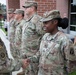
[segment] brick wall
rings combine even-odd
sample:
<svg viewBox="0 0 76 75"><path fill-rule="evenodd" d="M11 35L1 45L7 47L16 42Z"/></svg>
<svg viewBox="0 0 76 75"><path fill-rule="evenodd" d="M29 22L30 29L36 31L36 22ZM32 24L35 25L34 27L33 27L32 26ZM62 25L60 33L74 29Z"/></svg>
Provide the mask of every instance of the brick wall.
<svg viewBox="0 0 76 75"><path fill-rule="evenodd" d="M20 0L20 9L23 9L25 12L25 10L22 6L26 3L24 2L28 0ZM26 17L26 12L25 14L25 19Z"/></svg>
<svg viewBox="0 0 76 75"><path fill-rule="evenodd" d="M34 0L38 2L38 12L41 16L44 12L54 9L56 9L56 0Z"/></svg>
<svg viewBox="0 0 76 75"><path fill-rule="evenodd" d="M61 16L64 17L66 15L67 18L69 15L69 8L68 10L69 6L69 1L71 0L57 0L56 3L56 9L60 10Z"/></svg>
<svg viewBox="0 0 76 75"><path fill-rule="evenodd" d="M42 16L43 13L50 10L55 9L61 10L60 11L63 18L63 14L66 13L68 16L68 4L69 0L36 0L34 1L38 2L38 14ZM7 9L10 8L16 8L14 9L19 8L20 8L24 10L25 9L21 6L23 6L25 2L26 1L28 0L7 0Z"/></svg>
<svg viewBox="0 0 76 75"><path fill-rule="evenodd" d="M15 9L20 8L20 1L18 0L8 0L8 8L14 8Z"/></svg>
<svg viewBox="0 0 76 75"><path fill-rule="evenodd" d="M41 15L46 11L53 10L51 9L56 9L56 0L36 0L34 1L38 2L38 14ZM25 1L28 1L26 0L20 0L20 8L23 9L22 6L24 5Z"/></svg>
<svg viewBox="0 0 76 75"><path fill-rule="evenodd" d="M8 0L6 1L7 13L7 20L9 20L8 15L8 9L12 8L16 9L20 8L20 0Z"/></svg>

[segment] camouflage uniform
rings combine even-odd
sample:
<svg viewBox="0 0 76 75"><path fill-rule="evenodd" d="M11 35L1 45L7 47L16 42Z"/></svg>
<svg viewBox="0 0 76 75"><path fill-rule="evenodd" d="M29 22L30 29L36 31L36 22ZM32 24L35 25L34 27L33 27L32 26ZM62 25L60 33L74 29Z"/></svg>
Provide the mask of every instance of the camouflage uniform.
<svg viewBox="0 0 76 75"><path fill-rule="evenodd" d="M14 42L15 36L15 32L16 26L15 28L16 21L17 20L13 19L10 21L10 26L9 28L10 32L9 30L9 35L10 47L11 53L13 56L14 48Z"/></svg>
<svg viewBox="0 0 76 75"><path fill-rule="evenodd" d="M72 44L70 47L69 56L68 54L69 59L68 57L69 61L69 73L76 72L76 44Z"/></svg>
<svg viewBox="0 0 76 75"><path fill-rule="evenodd" d="M15 58L17 50L16 52L15 48L15 44L14 46L15 40L15 34L17 21L14 19L15 20L11 20L10 23L10 31L9 36L10 46L10 50L13 57ZM22 65L19 61L18 59L14 59L12 64L15 65L16 65L16 69L12 70L14 71L19 70ZM11 72L12 72L12 71L11 70Z"/></svg>
<svg viewBox="0 0 76 75"><path fill-rule="evenodd" d="M26 18L26 23L23 27L22 36L22 54L21 52L22 56L23 59L33 56L35 53L36 55L36 53L39 49L40 40L44 32L43 29L43 24L44 23L40 22L41 17L38 15L36 11L35 10L33 15L32 13L30 17L28 17L28 21ZM36 63L30 63L30 65L25 71L25 75L37 75L38 71L38 62ZM26 1L24 6L23 7L28 9L28 8L32 6L37 7L37 2L36 2L33 0L29 0L27 1ZM29 16L28 14L27 16Z"/></svg>
<svg viewBox="0 0 76 75"><path fill-rule="evenodd" d="M69 40L64 33L63 33L59 31L60 32L58 32L54 35L49 34L51 33L46 33L43 37L41 42L39 51L36 55L29 59L31 59L31 62L38 62L39 59L39 68L38 75L67 75L68 69L68 64L67 66L68 62L67 53L69 49Z"/></svg>
<svg viewBox="0 0 76 75"><path fill-rule="evenodd" d="M14 9L13 8L9 8L11 9L8 9L8 14L12 14L13 15L9 16L10 22L9 21L8 32L8 40L10 38L9 35L10 31L9 33L11 24L13 21L14 14L12 13L14 13Z"/></svg>
<svg viewBox="0 0 76 75"><path fill-rule="evenodd" d="M1 73L0 71L0 75L12 75L12 71L14 67L14 62L12 65L13 60L12 60L7 57L6 60L3 61L6 62L6 64L4 65L8 65L4 67L6 68L6 69L2 68L4 69ZM10 22L10 32L11 36L10 34L10 40L9 38L10 42L12 42L13 37L14 39L13 34L14 29L13 25L15 21L12 19ZM10 47L12 50L12 45ZM2 61L1 60L1 62L2 62ZM7 63L7 62L8 62L9 63ZM7 67L8 67L9 68L7 68Z"/></svg>
<svg viewBox="0 0 76 75"><path fill-rule="evenodd" d="M10 31L11 29L10 36L11 34L10 38L11 46L12 50L11 51L14 58L17 58L21 55L18 54L20 49L21 49L21 44L22 30L22 26L24 25L25 21L23 18L19 23L16 19L13 23L11 27L10 25ZM14 13L15 14L24 14L24 11L20 9L16 9Z"/></svg>
<svg viewBox="0 0 76 75"><path fill-rule="evenodd" d="M22 65L21 64L19 61L20 60L14 60L9 58L7 52L6 48L3 42L3 40L2 42L0 38L0 75L12 75L12 71L18 71ZM10 47L12 53L14 47L13 47L15 35L15 28L16 20L15 19L11 19L10 22L10 37L9 39L10 43ZM9 12L10 14L11 12L12 11ZM13 13L14 12L12 12L12 13Z"/></svg>
<svg viewBox="0 0 76 75"><path fill-rule="evenodd" d="M13 42L15 33L15 26L16 20L12 18L11 18L9 22L9 38L8 38L11 43ZM14 9L9 9L8 12L8 14L13 14L14 13Z"/></svg>
<svg viewBox="0 0 76 75"><path fill-rule="evenodd" d="M14 41L13 41L15 37L15 27L16 29L15 25L16 21L15 19L11 19L10 22L9 31L10 29L9 34L9 40L12 44Z"/></svg>
<svg viewBox="0 0 76 75"><path fill-rule="evenodd" d="M19 62L21 62L21 58L22 60L20 53L21 53L21 49L22 37L22 28L26 21L25 22L24 18L23 14L24 16L24 11L21 9L16 9L14 13L17 15L20 14L23 16L21 17L22 19L18 21L18 19L21 19L19 18L15 16L17 18L18 18L17 21L16 25L15 23L16 30L15 28L15 33L14 46L13 52L12 53L14 54L12 54L15 60L19 60ZM16 74L18 75L20 73ZM22 66L22 63L21 64ZM20 66L19 65L19 67L20 67Z"/></svg>
<svg viewBox="0 0 76 75"><path fill-rule="evenodd" d="M50 34L52 33L46 33L43 37L41 41L39 52L35 53L37 54L32 57L29 57L31 63L35 62L39 62L39 68L38 75L68 75L69 67L69 59L70 61L69 57L70 51L71 51L70 46L73 44L71 40L63 33L59 31L55 34L53 35ZM46 13L45 12L43 17L40 21L45 23L46 22L47 22L56 18L61 18L60 13L58 10L54 10L50 11Z"/></svg>
<svg viewBox="0 0 76 75"><path fill-rule="evenodd" d="M16 26L15 35L14 44L15 48L14 48L16 52L14 54L13 52L13 57L15 58L17 58L15 57L20 58L21 45L22 39L21 41L22 37L22 28L25 23L25 20L23 19L19 22L17 22Z"/></svg>
<svg viewBox="0 0 76 75"><path fill-rule="evenodd" d="M36 14L34 14L30 19L25 22L27 23L23 26L22 39L22 50L23 54L22 52L22 57L25 58L33 56L39 49L39 45L41 37L43 34L42 25L44 25L40 22L39 21L41 17ZM26 74L24 75L37 75L38 65L37 67L38 63L31 63L29 68L28 69L26 73L25 71Z"/></svg>
<svg viewBox="0 0 76 75"><path fill-rule="evenodd" d="M2 40L0 39L0 75L12 75L12 71L14 71L14 70L19 70L19 68L17 68L17 65L20 65L20 63L17 63L18 61L14 61L15 60L9 59L6 48ZM17 63L17 64L16 63Z"/></svg>
<svg viewBox="0 0 76 75"><path fill-rule="evenodd" d="M20 68L16 66L19 65L21 66L21 63L17 63L20 61L16 60L14 61L13 59L9 59L6 48L3 42L3 41L0 40L0 48L1 46L0 50L1 48L0 53L0 58L1 56L0 61L0 75L12 75L12 71L19 70ZM13 39L14 40L15 26L16 21L13 19L11 19L10 22L10 33L9 40L11 45L10 46L12 52L13 49L13 41L14 43ZM13 11L15 10L12 9L8 10L8 14L15 12ZM1 58L2 58L2 59L1 60Z"/></svg>

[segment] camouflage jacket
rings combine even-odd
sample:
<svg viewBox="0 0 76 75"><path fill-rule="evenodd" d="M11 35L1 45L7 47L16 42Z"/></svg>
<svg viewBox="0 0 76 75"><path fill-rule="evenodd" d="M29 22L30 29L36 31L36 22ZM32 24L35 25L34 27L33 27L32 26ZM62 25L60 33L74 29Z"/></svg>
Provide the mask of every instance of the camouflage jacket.
<svg viewBox="0 0 76 75"><path fill-rule="evenodd" d="M15 27L16 21L17 20L14 19L10 20L9 27L9 40L12 44L14 42L15 34Z"/></svg>
<svg viewBox="0 0 76 75"><path fill-rule="evenodd" d="M31 62L38 62L39 60L39 70L38 75L67 75L68 69L68 59L67 54L69 49L69 45L72 43L67 37L65 34L59 31L60 32L58 32L54 35L49 34L51 33L46 33L43 37L41 42L39 52L37 54L30 58L28 59L31 59Z"/></svg>
<svg viewBox="0 0 76 75"><path fill-rule="evenodd" d="M41 38L44 32L43 30L43 26L42 22L39 21L41 17L39 15L35 14L30 18L30 19L25 22L27 23L23 26L22 39L22 53L21 54L22 58L24 58L25 60L25 58L33 56L39 49L39 45L40 45ZM28 66L28 68L25 73L25 75L37 75L38 71L38 62L36 63L31 63L29 68Z"/></svg>
<svg viewBox="0 0 76 75"><path fill-rule="evenodd" d="M22 53L23 51L22 55L25 56L26 55L27 56L31 56L35 54L39 49L39 46L40 40L43 34L43 26L42 22L38 21L42 18L38 15L36 14L34 14L30 19L25 22L27 23L23 26L22 39Z"/></svg>
<svg viewBox="0 0 76 75"><path fill-rule="evenodd" d="M17 60L15 60L15 61L9 58L7 52L5 45L1 38L0 39L0 74L6 75L3 73L8 73L15 70L19 70L21 66L21 63ZM17 68L17 66L18 66L18 67Z"/></svg>
<svg viewBox="0 0 76 75"><path fill-rule="evenodd" d="M25 20L23 18L20 22L16 22L18 23L14 26L16 27L15 32L14 47L14 50L17 52L12 54L15 54L12 56L17 55L19 57L20 57L20 53L19 53L21 50L22 36L22 28L25 23Z"/></svg>

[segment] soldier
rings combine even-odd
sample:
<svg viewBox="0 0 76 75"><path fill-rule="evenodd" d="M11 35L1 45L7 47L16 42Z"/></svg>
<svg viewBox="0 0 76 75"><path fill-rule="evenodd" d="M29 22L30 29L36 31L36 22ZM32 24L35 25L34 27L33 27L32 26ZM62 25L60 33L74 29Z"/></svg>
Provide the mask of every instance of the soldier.
<svg viewBox="0 0 76 75"><path fill-rule="evenodd" d="M20 9L16 9L14 13L15 15L16 24L15 25L15 35L14 39L15 37L14 42L14 47L13 54L12 54L15 59L16 57L19 58L20 56L19 50L20 52L21 48L21 44L22 32L22 28L25 23L24 16L24 11ZM19 54L16 53L17 51ZM15 53L14 52L15 49Z"/></svg>
<svg viewBox="0 0 76 75"><path fill-rule="evenodd" d="M14 49L13 48L13 46L15 35L15 26L16 20L14 18L14 9L9 9L8 11L9 17L9 21L10 19L9 24L9 38L8 38L10 42L10 50Z"/></svg>
<svg viewBox="0 0 76 75"><path fill-rule="evenodd" d="M12 8L8 10L9 21L8 30L8 39L10 39L10 38L11 34L10 36L11 30L11 24L13 23L14 15L14 9Z"/></svg>
<svg viewBox="0 0 76 75"><path fill-rule="evenodd" d="M0 75L12 75L12 71L18 71L22 65L19 60L19 59L14 60L16 59L10 59L8 56L6 48L2 40L0 38ZM16 24L12 22L14 21L15 22L11 17L11 21L12 20L10 24L12 25L11 28L15 27L14 26L12 26ZM12 44L11 48L12 52L14 50L14 46ZM14 44L14 41L13 43L14 39L11 39L10 42ZM11 30L11 33L14 33L14 31L12 32Z"/></svg>
<svg viewBox="0 0 76 75"><path fill-rule="evenodd" d="M16 20L14 18L14 9L10 9L8 10L9 20L10 20L9 23L9 41L12 42L13 42L15 34L15 24Z"/></svg>
<svg viewBox="0 0 76 75"><path fill-rule="evenodd" d="M22 35L22 28L25 23L24 16L24 11L21 9L16 9L14 13L15 15L16 24L15 25L15 36L14 43L14 47L12 51L12 54L15 60L20 59L21 59L20 55L21 49L21 43L22 39L21 41Z"/></svg>
<svg viewBox="0 0 76 75"><path fill-rule="evenodd" d="M16 26L17 22L15 18L15 14L13 9L9 9L8 12L10 21L9 25L10 23L9 28L9 35L10 47L11 53L14 58L15 58L16 54L15 45L14 46L15 42L15 36ZM19 69L21 66L21 65L20 62L18 60L20 59L14 59L15 64L20 64L20 65L18 65L15 67Z"/></svg>
<svg viewBox="0 0 76 75"><path fill-rule="evenodd" d="M15 61L11 59L8 57L7 51L4 43L0 37L0 75L12 75L12 71L19 70L19 68L17 68L17 65L20 65L21 63L17 63L18 61ZM16 63L17 63L17 64Z"/></svg>
<svg viewBox="0 0 76 75"><path fill-rule="evenodd" d="M70 48L75 50L71 52L73 56L71 57L70 55L71 58L69 66L70 64L70 72L74 73L75 72L76 72L76 35L74 39L74 44L71 46L74 48ZM76 73L75 73L75 74L76 74Z"/></svg>
<svg viewBox="0 0 76 75"><path fill-rule="evenodd" d="M61 19L60 12L57 10L53 10L51 11L50 11L44 14L43 18L41 19L42 23L43 21L44 27L47 33L44 35L41 41L39 52L37 52L37 54L32 57L29 58L25 60L25 64L24 65L26 69L28 65L28 64L32 62L39 62L39 68L38 75L68 75L68 65L67 65L69 60L68 57L68 55L69 47L72 43L65 34L65 33L62 32L58 30L58 26L64 28L65 28L64 24L62 24L63 19Z"/></svg>
<svg viewBox="0 0 76 75"><path fill-rule="evenodd" d="M10 68L8 67L10 69L10 71L7 71L8 70L7 67L5 67L7 69L3 72L2 73L0 72L1 74L0 75L11 75L12 73L11 72L12 70L11 70L11 67L13 68L13 66L14 64L12 65L12 62L11 62L12 60L9 59L8 56L6 56L8 58L4 59L4 62L8 61L9 64L10 64L10 66L11 66ZM12 22L13 21L13 16L14 16L13 12L14 12L14 9L10 9L8 10L9 18L10 19L10 25ZM6 52L6 49L4 48L4 50ZM3 45L5 44L3 43ZM7 65L7 63L5 65ZM3 68L3 69L5 69ZM11 30L11 29L10 29ZM6 54L7 55L7 54ZM1 62L2 62L2 61Z"/></svg>
<svg viewBox="0 0 76 75"><path fill-rule="evenodd" d="M23 27L22 36L22 58L24 59L32 56L39 50L39 46L40 40L43 34L43 28L42 24L43 26L42 22L40 22L41 17L37 14L37 2L30 0L24 3L26 4L23 6L25 8L26 16L27 16L26 23ZM38 62L36 63L31 63L29 67L25 70L25 75L37 75L38 69Z"/></svg>

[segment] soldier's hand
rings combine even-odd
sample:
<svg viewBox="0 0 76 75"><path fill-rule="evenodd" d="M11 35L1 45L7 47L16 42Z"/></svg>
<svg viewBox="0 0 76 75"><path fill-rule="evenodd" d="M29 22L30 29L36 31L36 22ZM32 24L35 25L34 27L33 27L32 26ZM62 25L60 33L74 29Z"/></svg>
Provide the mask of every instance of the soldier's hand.
<svg viewBox="0 0 76 75"><path fill-rule="evenodd" d="M29 63L29 59L25 59L23 60L23 64L22 68L26 69L29 65L30 61Z"/></svg>

